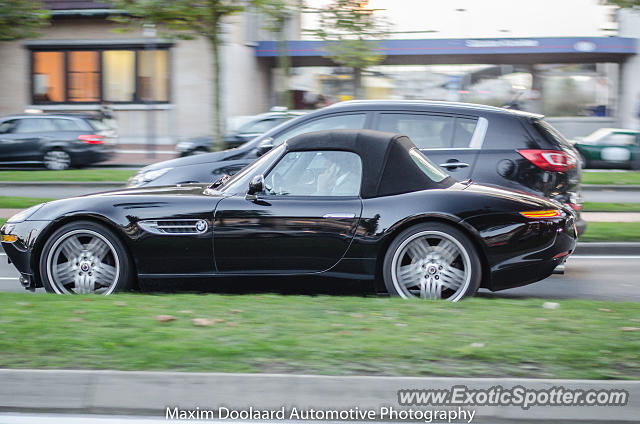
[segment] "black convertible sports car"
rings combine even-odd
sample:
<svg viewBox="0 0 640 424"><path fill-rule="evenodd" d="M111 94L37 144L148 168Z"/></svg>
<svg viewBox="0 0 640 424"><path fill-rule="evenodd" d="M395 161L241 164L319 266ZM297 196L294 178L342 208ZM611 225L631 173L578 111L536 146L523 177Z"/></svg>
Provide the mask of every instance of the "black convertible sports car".
<svg viewBox="0 0 640 424"><path fill-rule="evenodd" d="M196 184L123 190L55 201L30 208L10 219L1 229L2 243L8 256L22 274L21 283L29 290L43 285L49 293L107 293L134 288L138 279L205 277L249 275L322 275L382 281L391 295L456 301L475 293L480 286L496 290L522 285L543 279L575 248L576 232L572 210L540 197L466 182L457 183L421 153L406 136L370 131L345 130L304 134L288 140L233 177L222 179L211 186Z"/></svg>

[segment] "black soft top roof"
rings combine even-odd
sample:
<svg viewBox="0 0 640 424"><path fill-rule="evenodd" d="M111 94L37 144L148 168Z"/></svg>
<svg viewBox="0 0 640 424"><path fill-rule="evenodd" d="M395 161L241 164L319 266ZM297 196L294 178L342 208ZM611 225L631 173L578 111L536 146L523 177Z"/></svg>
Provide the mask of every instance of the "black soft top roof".
<svg viewBox="0 0 640 424"><path fill-rule="evenodd" d="M286 141L286 151L302 151L325 150L349 151L358 154L362 160L363 172L361 187L361 198L368 198L398 194L435 188L445 188L453 184L453 179L449 177L439 182L434 181L424 173L410 155L410 151L415 149L417 154L422 154L408 137L404 135L370 130L332 130L301 134Z"/></svg>

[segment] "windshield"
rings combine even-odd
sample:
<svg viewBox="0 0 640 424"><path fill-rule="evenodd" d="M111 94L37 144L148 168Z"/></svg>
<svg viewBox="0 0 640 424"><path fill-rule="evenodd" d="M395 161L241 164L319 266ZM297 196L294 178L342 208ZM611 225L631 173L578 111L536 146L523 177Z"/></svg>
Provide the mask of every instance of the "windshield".
<svg viewBox="0 0 640 424"><path fill-rule="evenodd" d="M589 142L593 142L597 141L611 133L611 130L606 128L602 128L597 130L589 135L584 137L583 140Z"/></svg>
<svg viewBox="0 0 640 424"><path fill-rule="evenodd" d="M220 187L218 189L228 194L237 194L247 192L249 181L256 175L265 174L270 168L275 160L280 157L285 147L282 145L273 149L259 159L248 166L235 175Z"/></svg>

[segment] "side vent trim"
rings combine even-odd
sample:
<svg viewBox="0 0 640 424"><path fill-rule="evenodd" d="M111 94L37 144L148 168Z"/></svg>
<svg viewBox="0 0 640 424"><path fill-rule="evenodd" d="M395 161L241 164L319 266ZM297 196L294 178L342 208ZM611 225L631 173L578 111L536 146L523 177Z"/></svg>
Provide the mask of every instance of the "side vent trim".
<svg viewBox="0 0 640 424"><path fill-rule="evenodd" d="M137 225L142 230L153 234L162 235L199 235L204 233L207 231L208 227L207 221L200 219L165 219L163 220L146 220L138 221Z"/></svg>

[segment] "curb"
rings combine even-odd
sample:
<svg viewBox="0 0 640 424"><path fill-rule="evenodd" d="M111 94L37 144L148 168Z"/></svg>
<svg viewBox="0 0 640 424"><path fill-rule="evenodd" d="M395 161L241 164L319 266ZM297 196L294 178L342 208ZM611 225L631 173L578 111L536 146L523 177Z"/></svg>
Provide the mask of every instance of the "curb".
<svg viewBox="0 0 640 424"><path fill-rule="evenodd" d="M631 256L640 255L640 242L578 242L573 255L594 255L617 256Z"/></svg>
<svg viewBox="0 0 640 424"><path fill-rule="evenodd" d="M0 369L0 411L18 411L98 413L164 416L167 407L185 409L217 409L220 405L230 409L244 409L277 410L283 407L288 408L327 410L346 410L355 408L379 411L384 407L392 407L396 410L411 409L443 410L443 406L405 407L399 405L397 391L403 389L450 389L455 385L464 385L473 390L486 389L499 385L508 389L519 385L532 390L550 389L556 387L585 390L620 389L628 391L629 399L626 406L604 407L534 406L526 410L516 406L486 406L461 408L477 411L473 422L479 423L500 420L535 422L588 422L592 423L615 422L636 422L640 412L640 381L604 380L563 380L545 379L417 377L337 376L267 374L186 373L168 372L73 370L24 370ZM455 406L448 409L459 409Z"/></svg>
<svg viewBox="0 0 640 424"><path fill-rule="evenodd" d="M640 185L616 185L594 184L583 184L579 187L581 187L582 191L600 191L605 190L626 191L640 191Z"/></svg>

